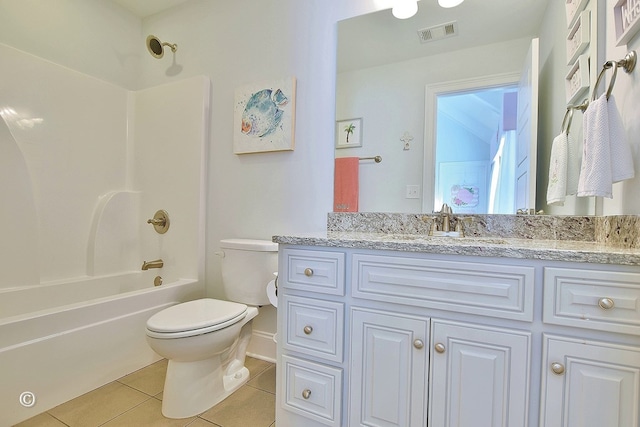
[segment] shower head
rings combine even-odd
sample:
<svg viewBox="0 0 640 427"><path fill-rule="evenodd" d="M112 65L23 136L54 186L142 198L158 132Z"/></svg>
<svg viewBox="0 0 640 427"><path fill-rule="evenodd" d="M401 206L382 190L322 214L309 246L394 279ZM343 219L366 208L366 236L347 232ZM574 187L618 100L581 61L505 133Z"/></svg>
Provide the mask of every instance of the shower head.
<svg viewBox="0 0 640 427"><path fill-rule="evenodd" d="M173 44L165 42L161 42L157 37L153 35L149 35L146 40L146 45L149 52L152 56L158 59L162 58L164 54L164 46L168 46L174 54L177 49L177 44Z"/></svg>

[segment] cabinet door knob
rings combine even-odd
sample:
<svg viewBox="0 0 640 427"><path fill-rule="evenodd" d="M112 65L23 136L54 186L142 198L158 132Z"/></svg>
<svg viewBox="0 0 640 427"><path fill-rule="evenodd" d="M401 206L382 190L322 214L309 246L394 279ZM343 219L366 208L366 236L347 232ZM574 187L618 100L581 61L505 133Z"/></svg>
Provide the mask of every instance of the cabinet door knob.
<svg viewBox="0 0 640 427"><path fill-rule="evenodd" d="M310 398L311 394L311 390L307 389L306 389L302 391L302 396L305 400Z"/></svg>
<svg viewBox="0 0 640 427"><path fill-rule="evenodd" d="M613 299L606 297L599 299L598 302L599 307L603 309L604 310L608 310L613 308L615 304Z"/></svg>
<svg viewBox="0 0 640 427"><path fill-rule="evenodd" d="M436 352L440 353L444 353L446 349L444 345L445 344L440 343L436 343L434 346Z"/></svg>
<svg viewBox="0 0 640 427"><path fill-rule="evenodd" d="M313 269L309 268L305 268L304 272L305 276L309 277L313 276Z"/></svg>
<svg viewBox="0 0 640 427"><path fill-rule="evenodd" d="M555 362L551 364L551 368L552 372L558 375L562 375L565 371L565 368L561 363Z"/></svg>
<svg viewBox="0 0 640 427"><path fill-rule="evenodd" d="M424 346L424 342L422 340L418 339L417 339L415 340L414 340L413 344L416 349L422 349Z"/></svg>
<svg viewBox="0 0 640 427"><path fill-rule="evenodd" d="M310 326L308 325L304 327L303 330L306 335L310 335L311 334L313 330L312 326Z"/></svg>

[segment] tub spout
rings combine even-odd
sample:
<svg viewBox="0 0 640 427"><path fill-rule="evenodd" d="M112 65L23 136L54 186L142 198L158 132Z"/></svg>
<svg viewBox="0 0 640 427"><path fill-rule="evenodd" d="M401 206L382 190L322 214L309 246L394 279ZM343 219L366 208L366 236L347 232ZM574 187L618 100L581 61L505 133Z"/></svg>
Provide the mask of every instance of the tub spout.
<svg viewBox="0 0 640 427"><path fill-rule="evenodd" d="M144 270L148 270L152 268L162 268L163 266L163 260L161 259L157 259L157 260L146 262L148 261L143 261L143 263L141 269Z"/></svg>

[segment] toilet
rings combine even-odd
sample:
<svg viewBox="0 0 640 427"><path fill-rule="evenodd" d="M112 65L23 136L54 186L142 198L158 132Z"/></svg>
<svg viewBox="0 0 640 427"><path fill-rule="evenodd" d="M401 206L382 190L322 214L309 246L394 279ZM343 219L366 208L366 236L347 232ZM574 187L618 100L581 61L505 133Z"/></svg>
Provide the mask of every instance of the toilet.
<svg viewBox="0 0 640 427"><path fill-rule="evenodd" d="M147 321L146 328L147 341L153 350L168 361L162 404L162 414L168 418L185 418L197 415L209 409L227 397L245 383L249 377L249 370L244 366L246 351L252 333L251 322L258 314L258 306L270 304L265 288L277 269L277 244L269 241L244 239L220 240L222 263L222 281L228 301L205 298L174 305L155 314Z"/></svg>

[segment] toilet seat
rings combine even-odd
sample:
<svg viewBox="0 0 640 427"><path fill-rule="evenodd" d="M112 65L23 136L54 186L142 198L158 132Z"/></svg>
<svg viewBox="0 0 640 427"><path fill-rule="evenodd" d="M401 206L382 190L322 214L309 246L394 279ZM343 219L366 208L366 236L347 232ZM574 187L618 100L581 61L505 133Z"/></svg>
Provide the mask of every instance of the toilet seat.
<svg viewBox="0 0 640 427"><path fill-rule="evenodd" d="M238 303L207 298L176 304L153 315L147 322L147 336L154 338L162 338L166 339L181 338L209 333L225 328L243 319L247 314L247 305Z"/></svg>

